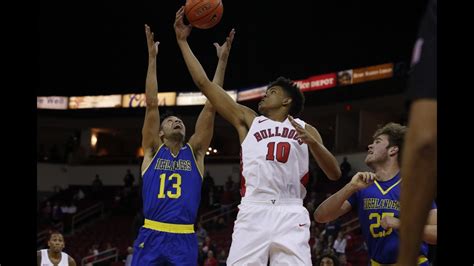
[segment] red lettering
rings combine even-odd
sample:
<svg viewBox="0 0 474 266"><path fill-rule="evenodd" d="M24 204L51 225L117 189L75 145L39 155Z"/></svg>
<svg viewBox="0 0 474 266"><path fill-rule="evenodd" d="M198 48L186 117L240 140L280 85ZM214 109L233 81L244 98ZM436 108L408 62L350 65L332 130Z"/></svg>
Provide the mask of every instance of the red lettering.
<svg viewBox="0 0 474 266"><path fill-rule="evenodd" d="M281 136L281 133L279 133L279 127L276 127L276 130L275 135L277 136Z"/></svg>
<svg viewBox="0 0 474 266"><path fill-rule="evenodd" d="M271 129L267 129L268 131L269 137L273 137L276 135L271 132Z"/></svg>
<svg viewBox="0 0 474 266"><path fill-rule="evenodd" d="M293 128L289 133L288 135L288 139L289 137L290 139L294 137L296 132Z"/></svg>
<svg viewBox="0 0 474 266"><path fill-rule="evenodd" d="M257 141L258 142L262 140L262 138L259 133L260 132L256 132L254 135Z"/></svg>

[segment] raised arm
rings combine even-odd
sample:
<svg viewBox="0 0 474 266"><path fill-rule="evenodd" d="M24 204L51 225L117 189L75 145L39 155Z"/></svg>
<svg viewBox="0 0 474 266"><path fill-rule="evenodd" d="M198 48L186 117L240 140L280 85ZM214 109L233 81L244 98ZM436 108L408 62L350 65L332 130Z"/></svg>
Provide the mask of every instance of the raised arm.
<svg viewBox="0 0 474 266"><path fill-rule="evenodd" d="M184 7L181 7L176 14L176 19L174 25L177 41L183 55L186 64L195 84L203 93L213 105L219 114L221 115L234 126L237 130L242 141L245 136L253 120L256 116L256 113L250 109L237 103L226 93L222 87L217 84L210 81L200 63L194 55L189 46L187 39L191 31L192 27L191 25L185 25L183 21ZM232 30L226 42L231 42L231 36L233 39L233 32Z"/></svg>
<svg viewBox="0 0 474 266"><path fill-rule="evenodd" d="M373 183L375 179L375 174L367 172L360 172L353 176L352 180L347 184L340 190L328 198L322 203L318 207L314 213L315 222L324 223L334 220L343 215L352 209L352 205L349 203L348 199L356 192L362 189L367 187Z"/></svg>
<svg viewBox="0 0 474 266"><path fill-rule="evenodd" d="M312 126L310 124L306 124L304 128L302 126L295 122L292 116L288 116L290 121L297 131L299 138L308 145L309 149L320 168L323 170L330 180L337 180L340 178L341 174L340 168L335 157L330 153L324 145L321 137L317 130Z"/></svg>
<svg viewBox="0 0 474 266"><path fill-rule="evenodd" d="M207 100L204 107L199 116L196 123L195 132L191 137L189 141L194 150L201 173L204 173L204 157L212 139L214 127L215 110L210 102ZM213 82L222 87L223 85L228 58L234 34L234 30L232 30L227 40L222 46L217 43L214 43L217 52L218 62L216 70L214 75Z"/></svg>
<svg viewBox="0 0 474 266"><path fill-rule="evenodd" d="M160 125L160 121L158 105L158 86L156 70L156 58L158 51L159 42L154 42L154 35L149 26L145 24L145 30L148 49L148 66L146 80L146 110L144 124L142 130L142 147L143 147L145 156L143 165L148 165L147 161L152 159L152 157L156 150L162 142L158 134Z"/></svg>

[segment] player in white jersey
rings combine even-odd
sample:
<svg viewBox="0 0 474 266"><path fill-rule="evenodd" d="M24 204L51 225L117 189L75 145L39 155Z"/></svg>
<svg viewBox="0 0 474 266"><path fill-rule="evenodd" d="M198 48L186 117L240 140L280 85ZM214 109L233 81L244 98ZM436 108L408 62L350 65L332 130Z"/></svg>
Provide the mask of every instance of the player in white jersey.
<svg viewBox="0 0 474 266"><path fill-rule="evenodd" d="M52 232L49 237L48 244L49 249L44 249L37 251L37 266L76 266L75 260L70 256L64 252L62 252L65 246L64 239L62 234L58 232Z"/></svg>
<svg viewBox="0 0 474 266"><path fill-rule="evenodd" d="M219 86L209 80L199 62L193 54L187 42L192 26L183 24L183 11L182 7L176 14L174 26L178 43L189 71L195 83L220 114L235 127L238 132L241 145L242 185L242 199L234 229L227 265L267 265L270 258L270 265L311 265L309 238L310 215L301 202L307 193L303 184L308 174L309 150L326 175L332 180L340 179L340 170L336 159L324 146L320 135L315 128L299 119L293 119L292 115L298 115L303 109L304 97L298 87L290 80L280 77L268 86L265 96L261 101L258 108L261 116L249 108L237 103ZM226 40L232 41L231 35Z"/></svg>

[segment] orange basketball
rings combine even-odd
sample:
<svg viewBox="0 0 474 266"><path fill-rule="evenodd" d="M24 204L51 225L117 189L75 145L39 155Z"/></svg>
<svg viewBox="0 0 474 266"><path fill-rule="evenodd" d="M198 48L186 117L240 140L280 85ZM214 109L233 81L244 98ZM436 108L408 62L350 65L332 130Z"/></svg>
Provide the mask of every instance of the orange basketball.
<svg viewBox="0 0 474 266"><path fill-rule="evenodd" d="M222 0L187 0L185 6L184 10L186 17L190 24L197 28L204 29L208 29L218 24L222 17L223 13L223 7Z"/></svg>

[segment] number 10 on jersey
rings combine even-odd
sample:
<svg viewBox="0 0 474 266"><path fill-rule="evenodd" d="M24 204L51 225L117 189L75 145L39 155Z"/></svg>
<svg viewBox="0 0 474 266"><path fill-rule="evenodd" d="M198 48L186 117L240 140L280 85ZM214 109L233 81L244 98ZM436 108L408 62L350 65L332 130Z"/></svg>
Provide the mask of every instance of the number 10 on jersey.
<svg viewBox="0 0 474 266"><path fill-rule="evenodd" d="M291 147L290 143L286 142L280 142L276 144L276 154L275 151L275 142L271 142L267 144L268 151L267 152L266 159L269 160L274 161L276 156L277 161L282 163L286 163L288 159Z"/></svg>

